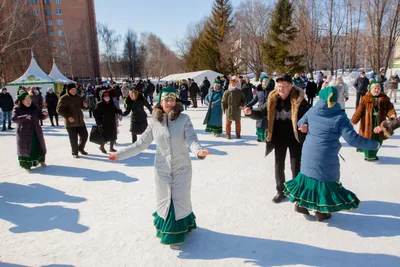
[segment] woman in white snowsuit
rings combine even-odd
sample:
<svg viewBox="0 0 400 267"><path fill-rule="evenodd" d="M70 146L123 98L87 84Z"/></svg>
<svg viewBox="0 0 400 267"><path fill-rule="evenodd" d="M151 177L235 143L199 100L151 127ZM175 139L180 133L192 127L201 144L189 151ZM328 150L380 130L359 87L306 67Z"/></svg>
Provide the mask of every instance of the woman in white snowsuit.
<svg viewBox="0 0 400 267"><path fill-rule="evenodd" d="M181 103L176 103L177 91L171 87L166 87L159 93L159 103L153 108L153 121L149 125L146 130L137 142L115 154L110 155L110 160L120 160L135 156L145 150L154 140L157 146L155 160L155 183L157 203L157 208L155 213L153 213L155 226L157 231L157 237L161 238L161 244L172 245L183 243L185 237L191 230L196 228L195 217L192 211L191 198L191 190L192 170L191 159L187 147L189 146L193 154L202 159L211 154L208 150L202 149L199 143L189 116L181 113L184 109Z"/></svg>

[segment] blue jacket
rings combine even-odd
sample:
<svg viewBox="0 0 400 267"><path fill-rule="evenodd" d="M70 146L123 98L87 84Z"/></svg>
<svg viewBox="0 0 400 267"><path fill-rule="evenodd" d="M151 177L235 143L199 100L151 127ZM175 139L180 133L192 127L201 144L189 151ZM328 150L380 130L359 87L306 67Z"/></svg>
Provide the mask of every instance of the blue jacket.
<svg viewBox="0 0 400 267"><path fill-rule="evenodd" d="M223 93L224 93L221 88L217 91L211 90L208 94L205 99L206 104L212 104L212 108L210 107L209 107L203 124L209 124L213 126L222 127L222 116L223 118L222 101Z"/></svg>
<svg viewBox="0 0 400 267"><path fill-rule="evenodd" d="M340 177L340 165L338 156L341 146L339 139L342 136L347 143L353 147L369 150L373 150L378 148L378 142L364 138L357 134L346 115L342 110L340 104L337 103L334 107L328 109L327 102L323 100L319 100L314 107L307 112L298 123L299 128L303 124L308 124L308 133L305 142L303 146L301 162L301 173L307 176L321 181L328 182L339 181Z"/></svg>

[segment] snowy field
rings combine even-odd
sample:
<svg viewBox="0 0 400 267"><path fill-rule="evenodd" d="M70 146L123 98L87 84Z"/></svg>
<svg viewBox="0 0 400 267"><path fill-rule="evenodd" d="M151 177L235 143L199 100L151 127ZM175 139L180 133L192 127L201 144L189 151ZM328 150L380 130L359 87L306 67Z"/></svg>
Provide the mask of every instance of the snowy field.
<svg viewBox="0 0 400 267"><path fill-rule="evenodd" d="M275 204L270 201L275 194L274 165L274 155L264 158L265 144L256 143L255 134L255 120L243 119L242 140L219 138L204 133L203 119L206 113L205 107L186 111L192 119L202 145L215 154L204 161L193 159L192 201L198 227L177 250L161 245L156 237L151 215L155 208L155 198L153 176L154 145L138 156L122 162L112 163L101 153L96 145L89 142L86 149L90 154L78 160L72 158L66 130L62 127L51 128L48 119L43 127L48 148L47 161L48 167L35 169L29 174L18 167L14 132L0 133L1 146L0 217L0 267L45 266L59 267L82 266L86 267L155 266L322 266L327 267L350 266L400 266L400 134L385 142L379 154L380 161L376 163L365 162L363 156L344 143L341 153L346 162L341 161L342 181L345 187L355 192L362 202L359 209L351 212L334 214L331 220L320 223L294 212L292 203L286 202ZM129 117L125 117L121 125L117 149L130 144ZM346 111L349 116L353 115L355 98L353 92ZM85 112L89 132L94 122ZM291 176L288 158L286 172L287 178ZM400 113L400 104L395 107Z"/></svg>

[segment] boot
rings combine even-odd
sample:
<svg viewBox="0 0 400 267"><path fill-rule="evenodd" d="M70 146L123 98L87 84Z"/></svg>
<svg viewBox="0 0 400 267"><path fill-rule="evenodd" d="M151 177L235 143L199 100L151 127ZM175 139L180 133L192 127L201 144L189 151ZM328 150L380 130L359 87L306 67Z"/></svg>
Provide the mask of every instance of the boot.
<svg viewBox="0 0 400 267"><path fill-rule="evenodd" d="M317 212L315 213L316 219L319 222L321 222L330 218L331 218L331 214L329 213L323 213Z"/></svg>
<svg viewBox="0 0 400 267"><path fill-rule="evenodd" d="M296 202L295 207L295 211L302 214L306 215L310 215L309 211L305 208L304 207L300 207L298 203L299 202Z"/></svg>
<svg viewBox="0 0 400 267"><path fill-rule="evenodd" d="M113 153L118 151L114 149L114 147L115 141L110 141L110 152L114 152Z"/></svg>
<svg viewBox="0 0 400 267"><path fill-rule="evenodd" d="M283 199L287 198L286 197L283 192L278 192L276 196L272 199L273 202L277 204L278 203L280 203Z"/></svg>
<svg viewBox="0 0 400 267"><path fill-rule="evenodd" d="M237 139L241 139L241 120L237 120L236 122L235 120L236 133Z"/></svg>
<svg viewBox="0 0 400 267"><path fill-rule="evenodd" d="M58 116L57 115L55 116L56 124L58 127L59 125Z"/></svg>
<svg viewBox="0 0 400 267"><path fill-rule="evenodd" d="M3 127L2 130L3 132L6 131L6 127Z"/></svg>
<svg viewBox="0 0 400 267"><path fill-rule="evenodd" d="M104 144L99 147L99 148L102 153L107 154L107 152L104 147Z"/></svg>
<svg viewBox="0 0 400 267"><path fill-rule="evenodd" d="M50 116L50 118L51 126L54 127L55 126L53 120L53 116Z"/></svg>

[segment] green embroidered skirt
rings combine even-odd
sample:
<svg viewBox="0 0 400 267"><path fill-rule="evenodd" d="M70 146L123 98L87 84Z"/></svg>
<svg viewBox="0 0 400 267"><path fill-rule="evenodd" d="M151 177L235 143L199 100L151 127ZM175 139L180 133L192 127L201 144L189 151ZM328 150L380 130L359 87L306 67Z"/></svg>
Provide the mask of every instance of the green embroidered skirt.
<svg viewBox="0 0 400 267"><path fill-rule="evenodd" d="M29 157L26 157L18 156L19 163L20 167L24 168L25 169L29 169L32 167L38 166L41 162L45 162L45 156L44 152L43 152L39 141L35 130L33 130L32 137L31 149Z"/></svg>
<svg viewBox="0 0 400 267"><path fill-rule="evenodd" d="M215 126L213 126L209 124L207 124L206 127L205 132L216 134L222 134L223 128L222 130L222 125L221 127Z"/></svg>
<svg viewBox="0 0 400 267"><path fill-rule="evenodd" d="M158 216L157 212L153 212L154 219L153 221L156 228L156 236L161 239L161 243L167 245L171 245L180 244L184 242L185 236L189 234L192 230L197 228L195 220L196 216L192 213L186 217L177 221L175 219L175 215L174 206L171 200L171 203L169 213L166 220L165 220Z"/></svg>
<svg viewBox="0 0 400 267"><path fill-rule="evenodd" d="M265 142L266 138L266 128L258 128L257 126L256 131L257 138L264 142Z"/></svg>
<svg viewBox="0 0 400 267"><path fill-rule="evenodd" d="M291 202L298 202L298 206L323 213L329 213L349 210L358 208L360 201L354 193L344 188L340 182L325 182L314 179L299 173L297 177L285 183L284 194L289 197Z"/></svg>

